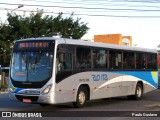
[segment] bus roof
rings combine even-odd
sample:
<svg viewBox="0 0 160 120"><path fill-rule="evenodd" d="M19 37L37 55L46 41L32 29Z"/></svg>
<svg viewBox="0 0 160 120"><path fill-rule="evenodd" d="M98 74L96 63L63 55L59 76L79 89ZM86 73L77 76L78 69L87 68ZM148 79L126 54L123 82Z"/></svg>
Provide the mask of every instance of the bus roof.
<svg viewBox="0 0 160 120"><path fill-rule="evenodd" d="M98 42L94 42L84 41L77 39L62 38L50 37L42 37L38 38L30 38L19 40L16 41L26 41L30 40L28 41L32 40L30 41L35 40L54 40L58 43L56 44L62 44L62 43L66 44L77 45L88 46L99 47L113 49L122 50L135 51L144 52L148 52L157 53L157 50L155 49L144 48L138 47L129 46L125 46L110 44Z"/></svg>

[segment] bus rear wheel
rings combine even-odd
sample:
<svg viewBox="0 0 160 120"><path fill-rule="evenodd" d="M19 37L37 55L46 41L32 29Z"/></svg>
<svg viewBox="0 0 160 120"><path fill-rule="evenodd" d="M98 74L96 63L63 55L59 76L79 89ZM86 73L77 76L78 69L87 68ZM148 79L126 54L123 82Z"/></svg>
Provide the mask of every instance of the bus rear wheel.
<svg viewBox="0 0 160 120"><path fill-rule="evenodd" d="M129 100L130 99L138 100L142 98L143 94L143 88L141 84L139 83L137 83L135 91L135 95L128 96Z"/></svg>
<svg viewBox="0 0 160 120"><path fill-rule="evenodd" d="M88 92L86 88L82 86L82 87L79 88L77 93L76 102L73 102L73 106L76 108L80 108L85 106L83 105L85 105L88 98Z"/></svg>

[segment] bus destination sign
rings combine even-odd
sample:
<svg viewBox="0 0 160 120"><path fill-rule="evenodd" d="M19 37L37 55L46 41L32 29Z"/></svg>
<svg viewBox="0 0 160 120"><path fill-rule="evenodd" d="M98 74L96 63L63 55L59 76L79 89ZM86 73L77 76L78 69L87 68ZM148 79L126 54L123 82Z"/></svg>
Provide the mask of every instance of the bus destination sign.
<svg viewBox="0 0 160 120"><path fill-rule="evenodd" d="M49 47L49 42L22 42L18 43L18 48L45 48Z"/></svg>

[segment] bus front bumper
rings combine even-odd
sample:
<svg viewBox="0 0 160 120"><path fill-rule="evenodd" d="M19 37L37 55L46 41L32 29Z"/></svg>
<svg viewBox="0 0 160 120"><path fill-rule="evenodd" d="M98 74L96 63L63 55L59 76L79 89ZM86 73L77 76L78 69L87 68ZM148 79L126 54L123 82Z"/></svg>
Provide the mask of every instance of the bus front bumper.
<svg viewBox="0 0 160 120"><path fill-rule="evenodd" d="M20 94L9 92L9 97L11 100L24 102L27 103L41 103L50 104L54 104L53 98L54 96L52 95L55 95L51 92L47 94L33 95L24 94Z"/></svg>

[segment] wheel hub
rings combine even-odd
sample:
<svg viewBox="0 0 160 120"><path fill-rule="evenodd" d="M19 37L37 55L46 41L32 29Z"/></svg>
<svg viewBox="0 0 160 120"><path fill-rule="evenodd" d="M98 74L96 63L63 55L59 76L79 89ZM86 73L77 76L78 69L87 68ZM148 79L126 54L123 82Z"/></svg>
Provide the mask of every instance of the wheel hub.
<svg viewBox="0 0 160 120"><path fill-rule="evenodd" d="M85 100L85 94L82 90L79 94L79 102L80 104L84 104Z"/></svg>

